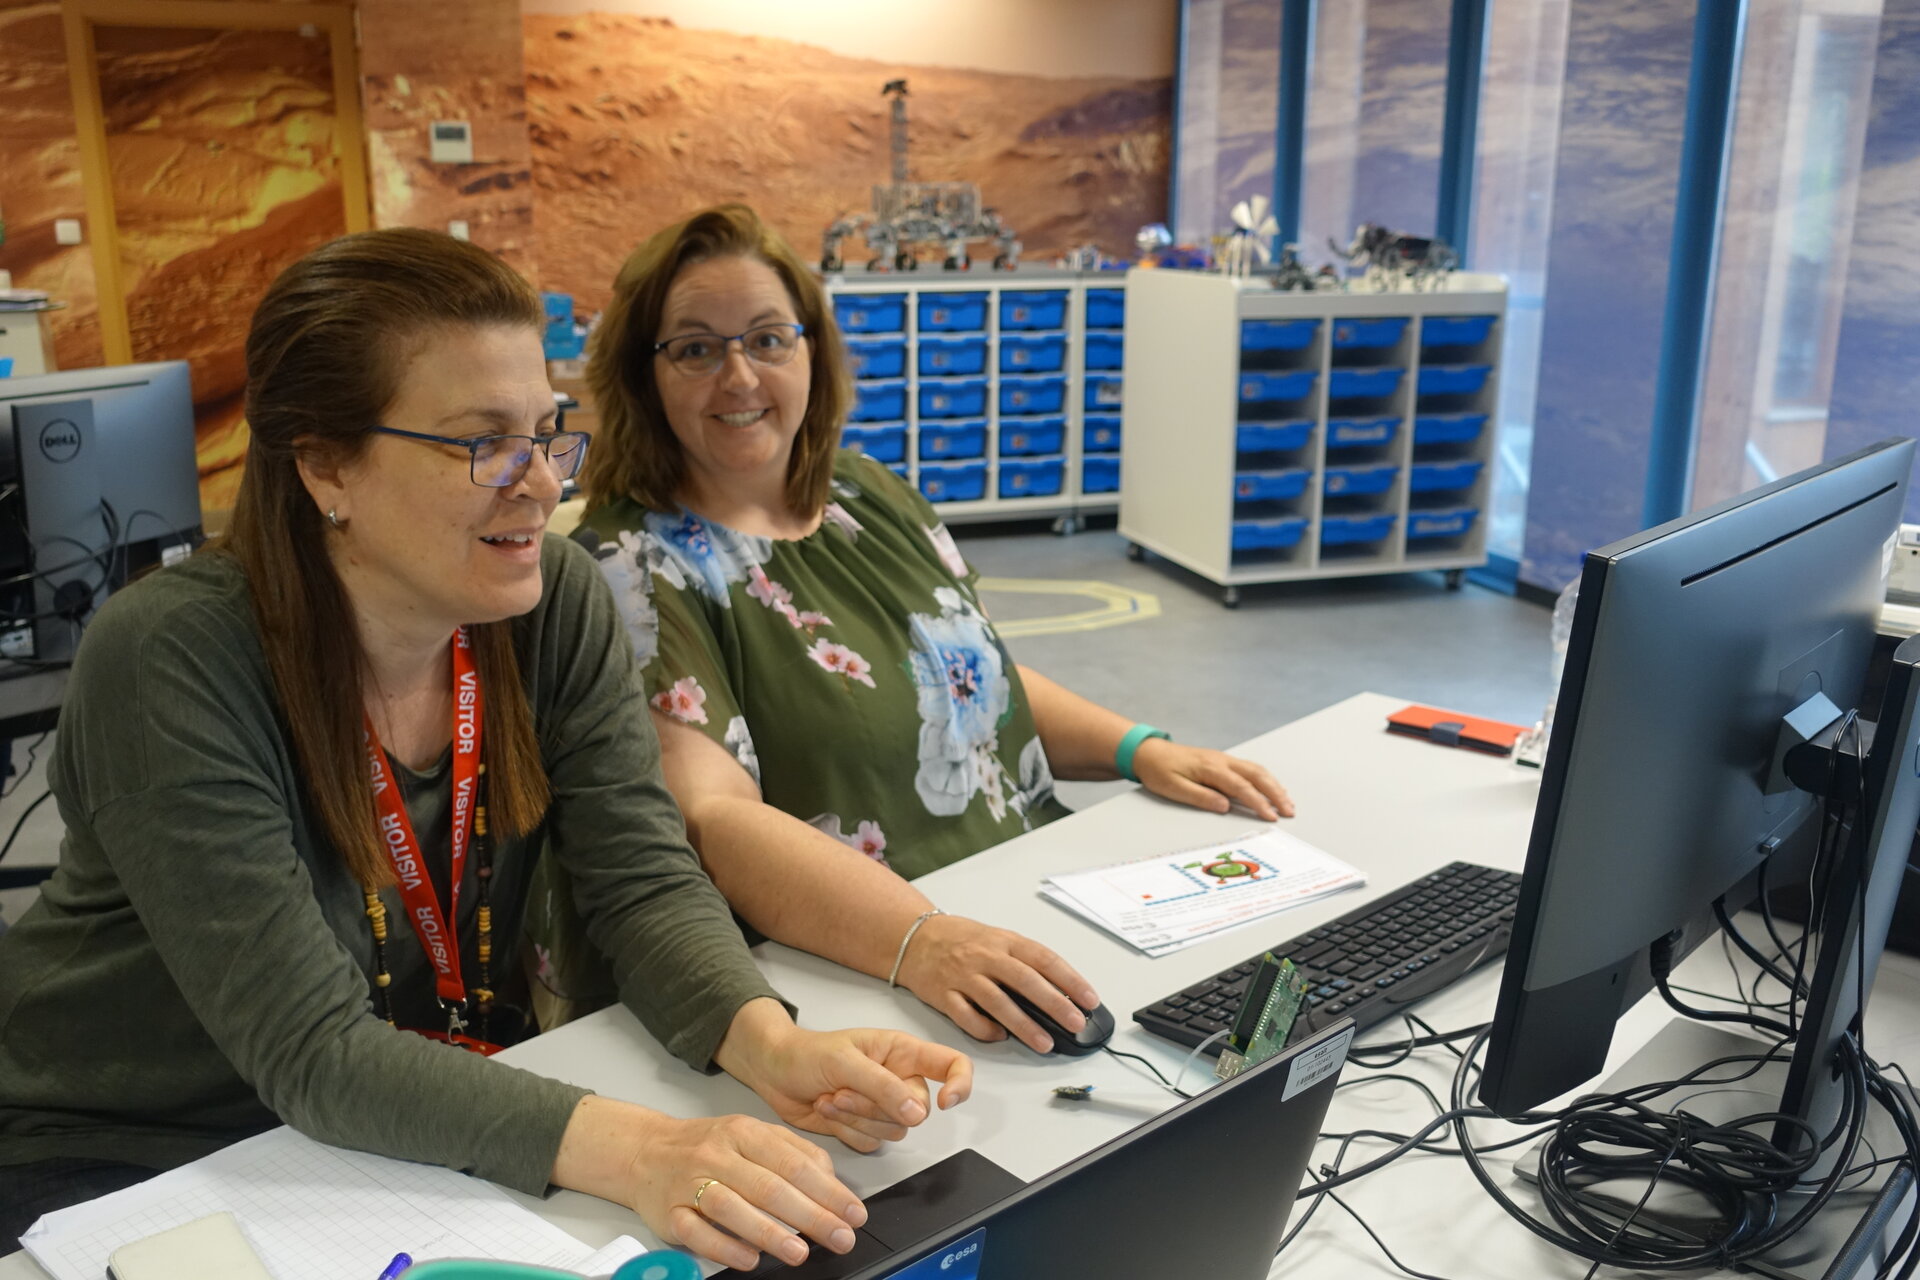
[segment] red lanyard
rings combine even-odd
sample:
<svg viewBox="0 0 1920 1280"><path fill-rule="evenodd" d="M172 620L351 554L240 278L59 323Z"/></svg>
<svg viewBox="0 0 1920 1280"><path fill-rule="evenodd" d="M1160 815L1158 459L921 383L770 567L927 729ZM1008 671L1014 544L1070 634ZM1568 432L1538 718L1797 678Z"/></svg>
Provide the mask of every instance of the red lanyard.
<svg viewBox="0 0 1920 1280"><path fill-rule="evenodd" d="M466 628L453 633L453 808L451 818L450 891L448 909L443 915L400 792L369 716L364 725L378 830L396 874L407 917L435 971L437 996L450 1018L450 1031L457 1031L468 992L462 980L457 930L460 887L470 844L482 755L483 697Z"/></svg>

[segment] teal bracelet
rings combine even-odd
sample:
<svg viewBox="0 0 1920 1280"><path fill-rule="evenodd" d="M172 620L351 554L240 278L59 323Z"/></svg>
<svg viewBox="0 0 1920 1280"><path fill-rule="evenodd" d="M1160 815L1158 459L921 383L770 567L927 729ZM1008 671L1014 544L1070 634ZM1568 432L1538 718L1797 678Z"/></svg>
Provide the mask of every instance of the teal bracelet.
<svg viewBox="0 0 1920 1280"><path fill-rule="evenodd" d="M1140 782L1133 769L1134 757L1141 744L1149 738L1170 739L1170 735L1165 731L1143 723L1137 723L1128 730L1119 743L1115 753L1115 763L1118 771L1123 778L1131 782Z"/></svg>

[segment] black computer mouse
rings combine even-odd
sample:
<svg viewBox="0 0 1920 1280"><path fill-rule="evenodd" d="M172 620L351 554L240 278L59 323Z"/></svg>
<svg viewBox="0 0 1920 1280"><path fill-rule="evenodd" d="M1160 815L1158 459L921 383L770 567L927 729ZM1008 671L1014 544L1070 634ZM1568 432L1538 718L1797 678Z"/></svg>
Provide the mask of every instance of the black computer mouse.
<svg viewBox="0 0 1920 1280"><path fill-rule="evenodd" d="M1097 1051L1111 1039L1115 1030L1114 1017L1103 1004L1084 1012L1085 1023L1078 1035L1068 1032L1054 1019L1017 991L1002 986L1014 1003L1053 1040L1052 1053L1069 1056L1083 1056Z"/></svg>

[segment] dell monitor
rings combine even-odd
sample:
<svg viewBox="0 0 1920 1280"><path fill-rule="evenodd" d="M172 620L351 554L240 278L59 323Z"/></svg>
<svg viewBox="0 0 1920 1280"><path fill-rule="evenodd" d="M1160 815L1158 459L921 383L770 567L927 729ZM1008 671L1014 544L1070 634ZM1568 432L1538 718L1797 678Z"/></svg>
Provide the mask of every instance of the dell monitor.
<svg viewBox="0 0 1920 1280"><path fill-rule="evenodd" d="M1515 1116L1593 1079L1607 1060L1615 1020L1761 890L1818 875L1827 889L1804 1011L1784 1075L1777 1069L1739 1114L1782 1112L1827 1135L1844 1107L1836 1056L1858 1019L1884 940L1916 818L1912 661L1920 661L1920 646L1900 656L1882 708L1860 705L1916 446L1895 438L1590 553L1585 560L1562 684L1479 1097L1498 1114ZM1829 800L1849 810L1848 826L1816 867ZM1639 1076L1633 1084L1675 1079L1700 1060ZM1805 1132L1780 1125L1771 1135L1783 1147ZM1870 754L1867 721L1879 721ZM1768 1048L1742 1036L1749 1053Z"/></svg>
<svg viewBox="0 0 1920 1280"><path fill-rule="evenodd" d="M0 450L0 499L11 507L0 519L0 657L58 663L71 657L79 624L131 574L158 562L175 547L191 547L199 538L201 522L192 401L187 363L176 361L61 372L0 380L0 421L11 437Z"/></svg>

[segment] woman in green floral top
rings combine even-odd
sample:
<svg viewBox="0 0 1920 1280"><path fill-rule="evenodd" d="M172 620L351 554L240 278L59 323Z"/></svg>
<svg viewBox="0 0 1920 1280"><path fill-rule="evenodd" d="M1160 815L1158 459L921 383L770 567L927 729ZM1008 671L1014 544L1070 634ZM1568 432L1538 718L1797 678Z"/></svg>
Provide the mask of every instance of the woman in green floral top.
<svg viewBox="0 0 1920 1280"><path fill-rule="evenodd" d="M1064 815L1052 778L1115 779L1117 749L1133 723L1014 663L978 604L976 579L929 503L880 464L836 447L851 392L840 339L822 290L789 248L745 206L722 206L658 233L626 262L597 336L587 375L602 419L585 477L589 511L582 528L614 590L644 672L662 744L664 773L707 869L745 923L772 938L904 985L978 1039L998 1039L1006 1028L1042 1052L1050 1042L1001 989L1014 987L1072 1029L1099 1000L1088 982L1045 946L978 921L938 914L909 880ZM1292 812L1284 789L1258 764L1158 738L1139 744L1132 767L1150 791L1217 812L1236 802L1270 820Z"/></svg>

